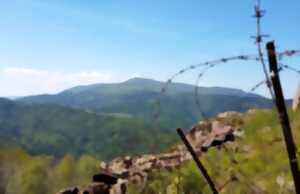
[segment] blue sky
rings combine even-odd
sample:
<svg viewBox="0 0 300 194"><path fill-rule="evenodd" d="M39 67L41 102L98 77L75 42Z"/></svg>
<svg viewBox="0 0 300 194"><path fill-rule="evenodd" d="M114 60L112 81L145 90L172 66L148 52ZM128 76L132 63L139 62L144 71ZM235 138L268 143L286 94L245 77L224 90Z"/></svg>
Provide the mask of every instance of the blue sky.
<svg viewBox="0 0 300 194"><path fill-rule="evenodd" d="M255 0L228 0L224 1L216 0L205 1L201 0L108 0L93 1L69 0L16 0L6 1L2 0L0 4L0 82L1 86L0 96L18 96L43 93L54 93L73 86L101 82L119 82L135 76L150 78L165 81L173 74L187 65L200 63L212 59L235 55L256 53L256 47L250 37L255 34L255 19L251 17L254 11ZM268 39L275 39L279 50L294 49L300 49L300 28L299 24L300 14L300 0L275 1L263 0L262 4L267 13L263 20L263 31L272 36ZM201 85L206 86L218 86L235 87L247 90L264 78L259 63L248 63L234 62L216 68L205 76ZM300 77L292 72L282 72L285 90L288 97L293 96ZM197 75L197 70L178 78L178 82L194 83ZM300 59L294 58L285 62L300 69ZM265 87L256 92L266 95Z"/></svg>

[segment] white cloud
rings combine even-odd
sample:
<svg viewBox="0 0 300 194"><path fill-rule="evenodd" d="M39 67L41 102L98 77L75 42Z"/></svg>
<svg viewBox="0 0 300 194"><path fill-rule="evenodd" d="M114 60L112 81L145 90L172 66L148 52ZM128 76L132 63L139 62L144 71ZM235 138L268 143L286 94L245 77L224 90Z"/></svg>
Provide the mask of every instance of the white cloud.
<svg viewBox="0 0 300 194"><path fill-rule="evenodd" d="M96 83L101 83L116 82L123 81L129 77L119 76L109 72L88 71L72 72L68 72L50 71L28 68L10 67L0 70L0 86L1 84L0 96L21 96L38 94L47 93L56 93L68 88L79 85L84 85Z"/></svg>

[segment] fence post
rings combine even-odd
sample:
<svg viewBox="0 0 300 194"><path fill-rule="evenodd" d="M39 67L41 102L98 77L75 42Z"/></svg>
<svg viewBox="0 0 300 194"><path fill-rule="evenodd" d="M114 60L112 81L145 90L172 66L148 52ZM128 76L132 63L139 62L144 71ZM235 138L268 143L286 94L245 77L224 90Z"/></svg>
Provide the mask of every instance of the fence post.
<svg viewBox="0 0 300 194"><path fill-rule="evenodd" d="M280 80L277 60L275 46L274 42L268 42L266 46L267 51L268 53L268 57L271 75L271 79L275 95L275 100L277 108L279 114L279 118L282 126L282 129L288 154L291 169L295 187L296 191L296 194L300 194L300 173L296 155L296 149L290 124L285 103L284 97Z"/></svg>
<svg viewBox="0 0 300 194"><path fill-rule="evenodd" d="M210 187L213 192L213 194L218 194L218 192L216 188L214 183L210 177L207 171L199 159L196 153L189 142L188 141L185 136L184 131L183 133L182 129L178 128L177 131L178 135L180 136L186 147L192 156L195 162L200 170L202 174L206 180Z"/></svg>

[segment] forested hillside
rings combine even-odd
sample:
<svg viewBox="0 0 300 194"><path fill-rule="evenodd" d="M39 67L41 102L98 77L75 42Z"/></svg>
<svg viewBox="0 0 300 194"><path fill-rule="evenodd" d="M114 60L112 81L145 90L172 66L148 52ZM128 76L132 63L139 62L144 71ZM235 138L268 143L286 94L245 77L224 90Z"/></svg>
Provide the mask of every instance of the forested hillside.
<svg viewBox="0 0 300 194"><path fill-rule="evenodd" d="M136 78L121 83L113 84L98 84L86 86L80 86L66 90L56 95L46 95L27 97L15 100L0 99L0 136L1 144L7 144L20 147L32 154L46 154L60 157L66 154L71 154L76 157L85 154L90 154L104 160L128 154L139 154L149 152L161 151L174 142L174 131L176 127L189 128L203 118L202 111L208 117L212 117L221 112L230 111L246 111L252 108L262 108L271 106L271 101L267 98L235 89L215 87L209 88L200 88L201 112L195 103L194 86L180 83L171 84L165 95L161 96L160 91L164 83L148 79ZM154 120L154 114L159 111L159 120ZM156 106L158 98L160 102L160 107Z"/></svg>
<svg viewBox="0 0 300 194"><path fill-rule="evenodd" d="M170 84L164 95L161 95L161 90L165 83L153 80L140 78L135 78L124 82L112 84L96 84L92 85L75 87L54 95L41 95L24 97L17 100L23 102L31 104L56 104L102 114L117 115L121 115L127 117L136 117L150 122L157 111L157 100L160 99L160 120L161 124L169 128L184 127L189 127L199 120L202 116L197 105L195 103L195 86L191 85L178 83ZM273 105L270 100L264 97L237 89L217 87L199 87L199 97L201 104L201 111L205 113L208 117L214 116L219 113L227 111L238 111L243 112L253 108L269 108Z"/></svg>
<svg viewBox="0 0 300 194"><path fill-rule="evenodd" d="M0 99L0 140L1 144L13 146L18 146L26 150L32 154L45 154L57 157L61 157L66 154L70 154L74 156L79 156L83 154L89 154L101 159L110 159L117 156L122 156L128 154L139 154L151 151L159 151L165 148L171 143L173 143L173 135L166 129L158 129L140 119L115 116L100 115L70 108L63 107L56 105L29 105L4 99Z"/></svg>
<svg viewBox="0 0 300 194"><path fill-rule="evenodd" d="M294 192L288 161L280 125L278 123L277 112L269 110L257 110L228 118L224 121L242 129L243 133L242 137L237 139L234 143L228 143L220 148L210 149L207 154L202 155L200 158L209 172L216 184L220 192L226 194L255 193L271 194L276 193L289 194ZM59 160L53 158L45 155L33 157L18 149L4 148L0 150L0 190L6 190L7 194L17 193L22 194L52 194L61 189L76 185L81 186L86 184L91 181L92 175L99 172L98 166L100 161L91 156L83 156L76 160L72 157L68 155ZM208 194L210 191L202 176L196 167L193 161L185 163L179 168L168 171L160 171L153 173L145 186L132 184L129 185L129 194L137 194L141 193L150 194L162 193L169 194L182 193L197 194L202 193ZM300 145L300 111L296 113L290 112L291 121L296 142L298 149Z"/></svg>

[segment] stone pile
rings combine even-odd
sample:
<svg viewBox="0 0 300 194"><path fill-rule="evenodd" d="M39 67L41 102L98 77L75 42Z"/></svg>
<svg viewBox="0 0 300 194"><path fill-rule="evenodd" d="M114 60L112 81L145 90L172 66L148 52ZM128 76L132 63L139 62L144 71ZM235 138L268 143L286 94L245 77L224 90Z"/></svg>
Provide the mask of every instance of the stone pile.
<svg viewBox="0 0 300 194"><path fill-rule="evenodd" d="M181 165L185 161L192 160L190 155L183 145L180 144L171 151L167 153L157 154L149 154L133 157L129 156L117 158L107 163L103 162L100 164L101 174L94 176L93 183L86 188L81 189L77 194L125 194L128 183L138 184L142 187L147 181L149 173L157 170L164 169L171 170ZM234 141L236 132L239 132L240 130L229 125L227 125L218 120L214 120L212 121L208 121L202 122L198 125L192 128L186 135L187 138L195 150L199 157L211 147L219 146L229 141ZM58 194L70 194L61 192ZM239 114L237 113L230 113L230 115L235 114ZM224 118L224 114L219 117Z"/></svg>

